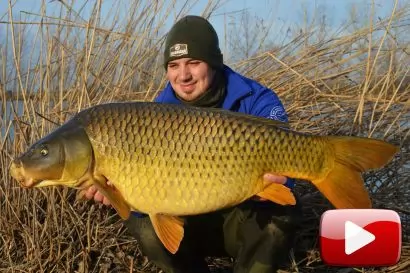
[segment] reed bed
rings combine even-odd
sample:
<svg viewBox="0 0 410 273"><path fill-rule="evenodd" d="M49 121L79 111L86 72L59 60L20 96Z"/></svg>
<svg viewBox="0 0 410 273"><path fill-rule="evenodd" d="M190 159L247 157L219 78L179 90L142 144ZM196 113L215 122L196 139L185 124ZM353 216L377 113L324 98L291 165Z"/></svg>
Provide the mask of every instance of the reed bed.
<svg viewBox="0 0 410 273"><path fill-rule="evenodd" d="M0 43L1 74L0 79L1 116L0 157L0 272L160 272L140 252L138 242L130 237L113 209L89 201L75 202L75 190L60 187L28 190L21 189L11 178L7 170L11 160L35 140L45 135L72 115L85 107L109 101L152 100L165 84L164 70L162 64L162 48L167 21L172 21L193 9L198 2L187 1L177 9L172 1L129 1L126 14L118 4L107 13L102 13L103 1L84 1L84 5L73 5L61 0L53 3L43 0L40 12L14 14L13 3L9 0L8 13L0 18L0 34L5 37ZM396 6L388 18L369 18L369 24L354 29L348 24L330 35L313 27L294 34L290 41L254 52L246 57L227 60L227 64L275 90L283 101L288 112L292 129L313 134L358 135L384 139L400 146L400 152L386 168L364 174L365 180L375 207L396 210L401 216L403 231L402 259L393 267L368 269L356 268L330 268L322 263L318 249L318 227L321 214L332 206L308 183L297 183L296 190L304 205L304 217L294 249L280 272L410 272L410 76L410 37L407 31L410 24L410 6ZM209 264L214 272L228 272L232 262L229 258L209 257ZM210 1L202 9L202 15L211 16L224 4L219 1ZM59 5L57 14L48 11L49 5ZM91 12L84 16L85 5L91 5Z"/></svg>

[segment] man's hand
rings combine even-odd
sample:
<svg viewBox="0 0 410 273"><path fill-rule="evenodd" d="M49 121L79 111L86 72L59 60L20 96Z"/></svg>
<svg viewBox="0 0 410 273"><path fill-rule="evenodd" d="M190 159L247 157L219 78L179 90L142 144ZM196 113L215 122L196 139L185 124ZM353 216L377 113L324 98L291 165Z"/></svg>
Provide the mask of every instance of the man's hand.
<svg viewBox="0 0 410 273"><path fill-rule="evenodd" d="M85 190L85 191L82 195L89 200L94 199L94 201L101 203L108 206L111 206L111 204L109 200L100 192L99 192L95 186L90 186L89 188ZM109 186L112 185L109 181L107 181L107 185Z"/></svg>
<svg viewBox="0 0 410 273"><path fill-rule="evenodd" d="M287 177L278 175L271 173L265 173L263 177L264 181L268 183L272 183L285 184L287 181ZM262 198L258 196L256 196L252 197L253 200L264 201L269 201L266 199Z"/></svg>
<svg viewBox="0 0 410 273"><path fill-rule="evenodd" d="M271 173L266 173L263 178L266 182L273 183L285 184L287 181L287 177L278 175Z"/></svg>

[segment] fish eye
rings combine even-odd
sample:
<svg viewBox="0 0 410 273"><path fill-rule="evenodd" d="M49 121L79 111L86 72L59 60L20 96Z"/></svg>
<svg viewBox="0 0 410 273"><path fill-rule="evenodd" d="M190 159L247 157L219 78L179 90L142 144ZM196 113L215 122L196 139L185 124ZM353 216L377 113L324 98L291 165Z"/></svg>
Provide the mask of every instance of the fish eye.
<svg viewBox="0 0 410 273"><path fill-rule="evenodd" d="M43 156L47 156L48 154L48 149L46 147L42 147L40 150L40 154Z"/></svg>

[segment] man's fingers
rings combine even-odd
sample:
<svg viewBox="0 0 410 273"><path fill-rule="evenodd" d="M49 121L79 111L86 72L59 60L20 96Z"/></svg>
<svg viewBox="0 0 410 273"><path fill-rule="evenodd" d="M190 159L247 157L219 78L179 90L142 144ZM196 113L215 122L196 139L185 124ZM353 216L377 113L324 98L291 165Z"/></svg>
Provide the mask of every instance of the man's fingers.
<svg viewBox="0 0 410 273"><path fill-rule="evenodd" d="M98 202L102 203L104 198L104 196L98 191L97 191L94 196L94 200L97 202Z"/></svg>
<svg viewBox="0 0 410 273"><path fill-rule="evenodd" d="M109 205L111 205L111 203L103 194L98 191L96 187L92 185L89 188L81 190L80 191L78 194L78 195L80 198L84 197L89 200L95 199L93 200L108 206ZM112 183L108 181L107 180L107 185L112 186Z"/></svg>
<svg viewBox="0 0 410 273"><path fill-rule="evenodd" d="M265 173L263 177L264 181L268 183L272 183L285 184L287 181L287 177L274 174L275 173ZM263 201L267 201L267 199L259 197L260 196L254 196L253 198L254 200Z"/></svg>
<svg viewBox="0 0 410 273"><path fill-rule="evenodd" d="M272 173L266 173L263 178L264 178L265 181L271 183L285 184L287 180L288 179L284 176L277 175Z"/></svg>
<svg viewBox="0 0 410 273"><path fill-rule="evenodd" d="M90 186L87 190L86 188L85 197L90 200L94 198L94 196L97 191L96 187L94 186Z"/></svg>
<svg viewBox="0 0 410 273"><path fill-rule="evenodd" d="M104 205L109 206L111 205L110 200L109 202L108 198L104 197L102 202L103 202Z"/></svg>

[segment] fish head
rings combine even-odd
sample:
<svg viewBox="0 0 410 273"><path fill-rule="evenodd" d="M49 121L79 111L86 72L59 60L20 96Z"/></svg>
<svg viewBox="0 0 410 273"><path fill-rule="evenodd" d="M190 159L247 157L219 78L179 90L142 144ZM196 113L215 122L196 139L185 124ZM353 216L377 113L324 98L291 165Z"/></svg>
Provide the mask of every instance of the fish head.
<svg viewBox="0 0 410 273"><path fill-rule="evenodd" d="M10 168L10 174L19 182L22 187L32 187L44 180L59 180L62 176L64 165L64 156L62 143L58 141L50 141L42 140L30 146L27 151L12 161Z"/></svg>
<svg viewBox="0 0 410 273"><path fill-rule="evenodd" d="M12 161L9 170L12 177L18 181L23 188L54 186L60 185L71 187L76 187L83 183L82 177L86 176L89 171L92 159L92 148L88 138L83 129L70 126L63 126L30 146L27 150Z"/></svg>

